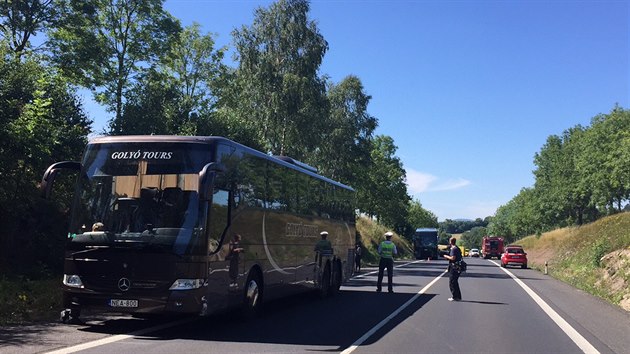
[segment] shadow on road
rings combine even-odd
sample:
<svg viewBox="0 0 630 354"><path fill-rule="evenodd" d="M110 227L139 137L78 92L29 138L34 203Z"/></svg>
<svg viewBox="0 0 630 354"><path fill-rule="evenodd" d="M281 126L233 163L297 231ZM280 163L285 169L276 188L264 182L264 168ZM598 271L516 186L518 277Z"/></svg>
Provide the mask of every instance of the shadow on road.
<svg viewBox="0 0 630 354"><path fill-rule="evenodd" d="M142 340L166 340L179 339L209 341L255 343L287 344L309 346L333 346L342 351L389 315L416 295L405 293L377 293L373 291L341 291L335 296L321 299L314 293L298 295L267 303L261 316L256 318L245 320L232 312L196 319L182 325L155 332L142 336ZM143 322L143 328L160 325L166 322L162 320L140 320L131 318L108 319L96 325L88 325L79 330L84 331L111 334L127 333L140 328L135 328ZM436 295L426 294L420 296L392 320L376 334L370 340L376 340L419 310Z"/></svg>

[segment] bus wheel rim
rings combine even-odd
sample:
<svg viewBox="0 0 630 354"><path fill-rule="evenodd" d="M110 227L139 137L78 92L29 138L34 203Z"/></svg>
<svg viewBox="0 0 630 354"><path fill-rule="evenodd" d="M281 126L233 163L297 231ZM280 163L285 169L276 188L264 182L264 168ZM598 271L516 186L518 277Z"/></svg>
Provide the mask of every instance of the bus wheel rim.
<svg viewBox="0 0 630 354"><path fill-rule="evenodd" d="M257 306L259 295L259 288L257 283L255 280L251 280L248 285L246 296L248 305L253 308Z"/></svg>

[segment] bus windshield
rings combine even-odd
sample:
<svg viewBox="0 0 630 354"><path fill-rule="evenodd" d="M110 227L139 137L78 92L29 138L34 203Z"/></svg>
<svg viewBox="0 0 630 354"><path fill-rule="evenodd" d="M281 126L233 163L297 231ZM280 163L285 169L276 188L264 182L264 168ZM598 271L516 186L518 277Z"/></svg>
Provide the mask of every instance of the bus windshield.
<svg viewBox="0 0 630 354"><path fill-rule="evenodd" d="M420 237L421 237L421 239L422 245L430 247L436 247L437 245L437 238L435 234L433 233L422 233Z"/></svg>
<svg viewBox="0 0 630 354"><path fill-rule="evenodd" d="M198 189L199 173L212 158L213 154L209 145L188 143L113 143L88 145L82 163L82 169L77 186L68 236L70 249L81 249L87 246L140 247L149 246L171 251L177 254L194 254L204 251L205 241L201 231L199 193Z"/></svg>

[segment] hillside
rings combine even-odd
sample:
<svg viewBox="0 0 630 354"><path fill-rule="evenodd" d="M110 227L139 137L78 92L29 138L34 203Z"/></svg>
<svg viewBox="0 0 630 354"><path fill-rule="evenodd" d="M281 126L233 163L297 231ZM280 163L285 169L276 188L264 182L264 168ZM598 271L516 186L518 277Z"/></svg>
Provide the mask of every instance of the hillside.
<svg viewBox="0 0 630 354"><path fill-rule="evenodd" d="M377 250L378 246L384 239L384 233L390 230L365 217L361 217L357 219L356 228L360 235L360 241L363 246L363 254L362 258L363 262L370 264L378 264L378 259ZM411 258L413 254L411 245L408 240L394 233L392 240L395 243L399 253L397 258Z"/></svg>
<svg viewBox="0 0 630 354"><path fill-rule="evenodd" d="M543 233L540 237L530 236L515 242L523 245L528 255L530 267L543 271L547 261L549 274L554 277L630 311L630 211L618 214L603 218L595 222L577 227L570 227Z"/></svg>

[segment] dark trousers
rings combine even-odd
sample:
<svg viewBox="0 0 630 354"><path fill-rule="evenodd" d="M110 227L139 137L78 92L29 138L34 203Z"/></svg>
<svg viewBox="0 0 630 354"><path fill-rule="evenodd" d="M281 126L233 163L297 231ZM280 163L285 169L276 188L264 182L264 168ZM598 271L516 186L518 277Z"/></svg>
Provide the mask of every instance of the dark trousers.
<svg viewBox="0 0 630 354"><path fill-rule="evenodd" d="M388 290L393 291L392 285L393 281L393 263L394 263L392 258L380 258L377 285L377 290L381 291L382 285L383 273L385 268L387 268L388 278Z"/></svg>
<svg viewBox="0 0 630 354"><path fill-rule="evenodd" d="M451 267L451 269L449 273L449 284L450 290L454 299L461 299L461 293L459 285L458 280L460 273Z"/></svg>

